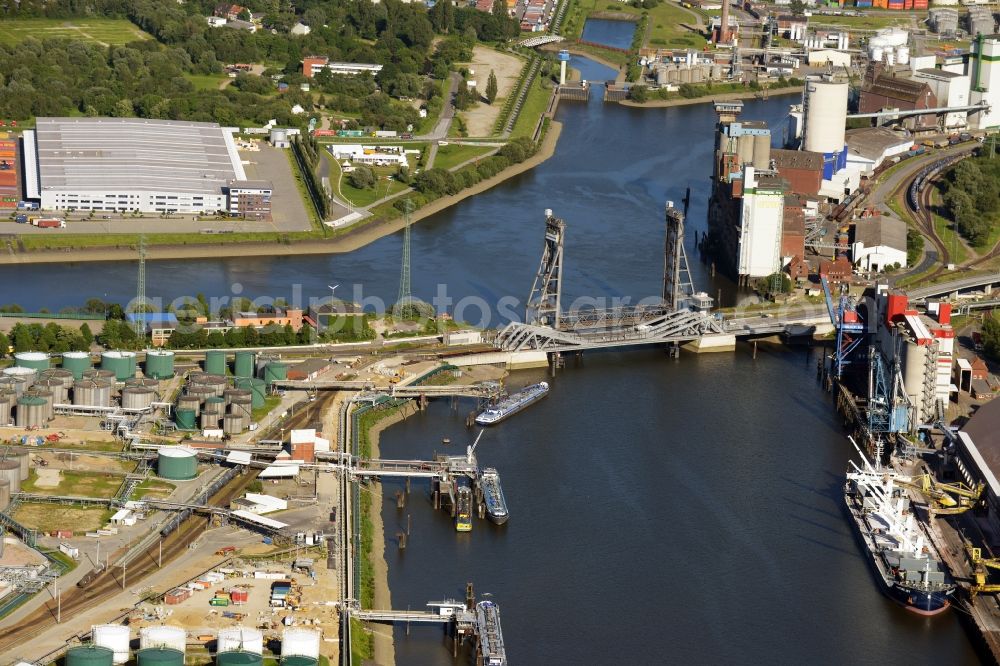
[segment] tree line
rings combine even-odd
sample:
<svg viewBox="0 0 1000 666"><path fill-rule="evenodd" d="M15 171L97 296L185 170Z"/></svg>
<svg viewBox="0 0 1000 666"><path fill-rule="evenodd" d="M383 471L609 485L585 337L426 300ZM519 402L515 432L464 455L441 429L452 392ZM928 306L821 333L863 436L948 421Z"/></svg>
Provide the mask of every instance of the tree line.
<svg viewBox="0 0 1000 666"><path fill-rule="evenodd" d="M1000 161L985 156L963 159L948 172L943 181L943 203L948 215L955 224L956 229L970 242L975 245L986 241L995 225L997 213L1000 212Z"/></svg>

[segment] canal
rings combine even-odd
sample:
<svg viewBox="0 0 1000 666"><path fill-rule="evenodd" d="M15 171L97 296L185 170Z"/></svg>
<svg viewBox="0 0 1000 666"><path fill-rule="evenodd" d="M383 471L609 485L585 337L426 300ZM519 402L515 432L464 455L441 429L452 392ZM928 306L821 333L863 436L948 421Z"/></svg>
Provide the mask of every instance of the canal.
<svg viewBox="0 0 1000 666"><path fill-rule="evenodd" d="M620 49L629 49L637 26L636 22L601 19L589 19L585 22L581 40Z"/></svg>
<svg viewBox="0 0 1000 666"><path fill-rule="evenodd" d="M977 661L955 613L928 619L914 617L881 596L841 509L840 487L850 450L827 397L815 381L816 354L804 349L762 347L756 359L742 346L736 353L668 359L660 350L593 354L559 372L549 398L486 433L478 450L481 463L499 468L513 517L501 529L478 520L472 533L457 536L447 515L432 510L426 488L415 483L407 509L399 513L389 498L383 503L392 605L402 610L463 593L467 580L500 604L506 641L513 664L802 663L973 663ZM544 209L551 208L567 222L565 301L584 296L650 296L661 291L664 202L692 190L688 231L704 231L715 118L708 106L640 110L602 104L598 88L589 103L563 103L557 115L565 127L556 155L539 167L415 225L412 236L413 292L427 301L443 290L456 301L474 296L487 304L487 324L499 323L495 307L503 296L525 300L539 260ZM339 282L338 296L396 299L402 238L398 233L348 255L148 262L147 292L168 299L178 296L323 297ZM135 263L69 264L0 267L1 301L57 309L96 297L125 302L134 294ZM475 436L463 426L469 402L452 411L445 402L433 402L429 410L382 433L384 457L418 457L458 450ZM397 664L451 664L440 630L416 628L396 631ZM730 285L697 261L689 244L695 284L730 303L737 297ZM790 98L747 102L744 116L779 126ZM571 63L589 80L607 80L611 70L577 58ZM406 551L398 553L394 538L410 513L413 529ZM513 373L513 386L541 380L544 372ZM398 486L387 483L385 497L392 498ZM460 319L477 319L473 305Z"/></svg>

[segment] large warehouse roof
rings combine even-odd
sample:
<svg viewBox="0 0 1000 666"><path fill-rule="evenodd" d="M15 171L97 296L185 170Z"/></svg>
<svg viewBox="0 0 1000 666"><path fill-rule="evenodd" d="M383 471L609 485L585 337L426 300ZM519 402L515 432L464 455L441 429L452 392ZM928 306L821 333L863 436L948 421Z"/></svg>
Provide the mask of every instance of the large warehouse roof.
<svg viewBox="0 0 1000 666"><path fill-rule="evenodd" d="M41 190L84 191L142 190L218 194L229 181L246 179L231 133L217 124L128 118L38 118L35 127Z"/></svg>

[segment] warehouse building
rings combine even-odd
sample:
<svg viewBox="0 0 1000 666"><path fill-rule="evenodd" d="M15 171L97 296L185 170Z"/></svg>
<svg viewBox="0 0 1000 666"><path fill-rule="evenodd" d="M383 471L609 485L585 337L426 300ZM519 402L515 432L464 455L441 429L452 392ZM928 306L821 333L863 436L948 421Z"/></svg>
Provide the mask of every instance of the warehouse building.
<svg viewBox="0 0 1000 666"><path fill-rule="evenodd" d="M248 182L233 137L233 130L215 124L127 118L37 118L36 130L24 132L24 151L35 159L24 160L35 167L25 174L27 198L40 200L42 209L164 213L203 213L229 212L255 218L270 214L270 184Z"/></svg>

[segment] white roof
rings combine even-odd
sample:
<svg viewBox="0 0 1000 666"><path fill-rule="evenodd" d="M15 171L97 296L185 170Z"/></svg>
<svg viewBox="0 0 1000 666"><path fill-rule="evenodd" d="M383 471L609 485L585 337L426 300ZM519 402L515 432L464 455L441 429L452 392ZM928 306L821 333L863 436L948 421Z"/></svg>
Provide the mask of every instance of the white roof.
<svg viewBox="0 0 1000 666"><path fill-rule="evenodd" d="M316 436L314 450L316 452L326 452L330 451L330 440Z"/></svg>
<svg viewBox="0 0 1000 666"><path fill-rule="evenodd" d="M250 522L256 523L274 529L281 529L289 526L287 524L253 513L249 511L241 510L232 511L232 514Z"/></svg>
<svg viewBox="0 0 1000 666"><path fill-rule="evenodd" d="M296 429L291 431L290 436L290 440L292 444L312 442L316 439L316 429Z"/></svg>
<svg viewBox="0 0 1000 666"><path fill-rule="evenodd" d="M263 505L267 507L274 507L274 510L285 509L288 504L286 500L276 497L264 494L252 493L247 492L245 496L247 500L257 504Z"/></svg>
<svg viewBox="0 0 1000 666"><path fill-rule="evenodd" d="M237 451L232 451L227 455L226 462L234 464L245 465L250 465L252 458L251 452Z"/></svg>
<svg viewBox="0 0 1000 666"><path fill-rule="evenodd" d="M280 465L278 466L270 466L261 471L258 478L290 478L299 475L299 465Z"/></svg>
<svg viewBox="0 0 1000 666"><path fill-rule="evenodd" d="M967 433L960 431L958 434L958 439L979 468L980 473L987 482L994 496L1000 497L1000 484L994 475L989 466L982 457L972 439Z"/></svg>
<svg viewBox="0 0 1000 666"><path fill-rule="evenodd" d="M111 517L111 521L115 522L125 520L132 513L130 509L120 509Z"/></svg>
<svg viewBox="0 0 1000 666"><path fill-rule="evenodd" d="M971 363L965 358L957 358L957 364L960 370L967 371L971 371L972 369Z"/></svg>

